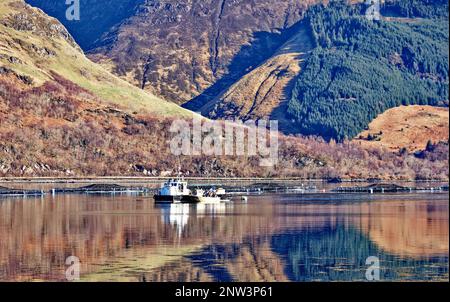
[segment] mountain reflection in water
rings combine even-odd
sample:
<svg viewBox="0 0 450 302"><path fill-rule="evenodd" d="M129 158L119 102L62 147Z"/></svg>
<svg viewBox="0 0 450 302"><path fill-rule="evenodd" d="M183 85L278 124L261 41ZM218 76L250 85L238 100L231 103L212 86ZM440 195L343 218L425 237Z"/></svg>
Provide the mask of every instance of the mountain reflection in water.
<svg viewBox="0 0 450 302"><path fill-rule="evenodd" d="M448 281L448 194L416 194L371 196L363 195L324 195L282 195L250 197L248 203L239 202L216 205L154 205L152 198L129 195L105 196L74 195L47 196L42 199L0 199L0 280L64 280L67 256L75 255L81 260L81 280L88 281L340 281L365 280L366 258L373 255L380 259L382 280L437 280Z"/></svg>

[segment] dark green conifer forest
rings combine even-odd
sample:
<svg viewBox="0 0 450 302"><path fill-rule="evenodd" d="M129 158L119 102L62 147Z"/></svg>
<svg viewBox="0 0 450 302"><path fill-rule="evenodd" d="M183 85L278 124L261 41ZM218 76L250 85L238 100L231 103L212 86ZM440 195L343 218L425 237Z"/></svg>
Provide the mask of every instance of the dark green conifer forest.
<svg viewBox="0 0 450 302"><path fill-rule="evenodd" d="M340 1L331 2L328 6L318 5L309 10L304 21L306 26L310 27L316 45L303 64L302 71L297 80L288 107L288 112L296 122L299 132L310 135L319 135L329 139L343 140L354 137L368 126L377 115L392 107L414 104L441 106L448 106L448 72L449 68L448 45L449 38L448 1L407 0L386 3L382 9L383 19L379 21L370 21L363 15L368 6L362 5L349 6Z"/></svg>

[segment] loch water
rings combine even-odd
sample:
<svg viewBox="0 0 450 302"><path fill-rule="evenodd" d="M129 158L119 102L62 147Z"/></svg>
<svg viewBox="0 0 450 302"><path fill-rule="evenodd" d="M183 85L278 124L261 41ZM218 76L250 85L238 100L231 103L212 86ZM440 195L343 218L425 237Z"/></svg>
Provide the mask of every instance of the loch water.
<svg viewBox="0 0 450 302"><path fill-rule="evenodd" d="M344 194L322 193L318 194L274 194L249 196L247 203L235 198L232 202L215 205L155 205L151 195L127 194L105 195L47 195L35 198L11 197L0 199L0 281L67 281L67 271L72 267L65 262L70 255L79 259L80 281L283 281L366 281L368 270L378 264L380 281L448 281L449 231L449 193L370 194Z"/></svg>

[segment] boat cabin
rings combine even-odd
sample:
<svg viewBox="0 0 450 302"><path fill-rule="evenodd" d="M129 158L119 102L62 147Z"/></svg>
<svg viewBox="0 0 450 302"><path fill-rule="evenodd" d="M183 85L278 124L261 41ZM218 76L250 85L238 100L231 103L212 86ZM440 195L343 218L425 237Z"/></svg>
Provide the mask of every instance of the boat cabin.
<svg viewBox="0 0 450 302"><path fill-rule="evenodd" d="M182 196L189 195L190 193L187 182L181 179L170 179L169 181L165 182L162 186L160 190L160 194L158 195L167 196Z"/></svg>

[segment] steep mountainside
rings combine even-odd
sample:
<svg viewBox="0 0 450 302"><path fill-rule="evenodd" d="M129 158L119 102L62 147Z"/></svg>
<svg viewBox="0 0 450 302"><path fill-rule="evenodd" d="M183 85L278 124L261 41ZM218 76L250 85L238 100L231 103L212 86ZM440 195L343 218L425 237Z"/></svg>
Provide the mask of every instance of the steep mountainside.
<svg viewBox="0 0 450 302"><path fill-rule="evenodd" d="M209 88L214 92L225 82L241 77L245 71L254 67L270 55L289 36L285 30L299 20L310 0L290 0L286 1L272 0L177 0L155 1L150 0L141 6L139 12L115 31L103 38L100 46L92 51L92 58L105 63L113 63L113 71L131 82L156 94L179 103L183 103L199 95Z"/></svg>
<svg viewBox="0 0 450 302"><path fill-rule="evenodd" d="M164 115L190 115L190 112L176 105L149 94L116 77L86 58L82 51L61 23L56 20L45 15L42 11L32 7L19 0L9 0L0 2L0 74L14 74L24 82L32 86L39 86L58 77L64 78L87 90L103 101L134 111L144 111Z"/></svg>
<svg viewBox="0 0 450 302"><path fill-rule="evenodd" d="M238 119L245 120L274 119L279 121L283 131L286 124L286 106L291 97L291 92L296 79L301 70L301 64L307 57L314 45L313 38L305 25L300 23L295 32L287 42L283 44L276 50L272 56L256 67L218 95L210 100L203 95L186 104L185 107L189 108L195 111L199 111L204 115L214 119Z"/></svg>
<svg viewBox="0 0 450 302"><path fill-rule="evenodd" d="M93 1L81 1L81 19L78 23L64 20L65 6L58 0L27 0L32 4L42 8L65 23L78 42L82 41L85 50L90 49L91 58L103 64L116 74L136 85L165 98L181 104L201 94L225 76L229 80L238 78L270 56L290 35L286 30L298 21L308 5L316 0L167 0L148 0L134 2L141 5L127 4L131 1L124 1L124 14L114 14L114 19L107 13L118 1L97 0ZM120 23L111 29L96 42L98 33L104 31L107 24ZM129 18L121 18L130 14L130 9L134 11ZM88 38L92 43L84 43ZM103 15L109 16L103 21ZM91 7L90 2L95 2Z"/></svg>

